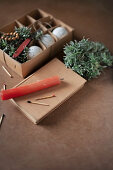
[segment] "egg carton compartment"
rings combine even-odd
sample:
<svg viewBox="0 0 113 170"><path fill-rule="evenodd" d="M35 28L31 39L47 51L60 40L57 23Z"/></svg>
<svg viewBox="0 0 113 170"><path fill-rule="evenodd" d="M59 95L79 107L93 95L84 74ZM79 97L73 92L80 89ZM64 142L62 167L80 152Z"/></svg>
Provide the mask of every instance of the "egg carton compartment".
<svg viewBox="0 0 113 170"><path fill-rule="evenodd" d="M46 47L44 48L49 48L50 46L50 49L52 45L53 46L57 40L52 34L51 32L47 30L40 38L38 41L40 41L38 42L42 44Z"/></svg>
<svg viewBox="0 0 113 170"><path fill-rule="evenodd" d="M57 28L59 28L55 31L55 33L58 32L58 29L59 29L59 32L62 31L68 32L65 34L64 32L65 36L67 35L69 31L66 25L65 26L60 22L58 22L60 21L56 19L51 17L48 17L43 20L40 20L40 22L45 28L46 29L47 29L54 39L57 41L62 38L63 38L62 34L60 35L59 33L59 36L57 36L53 33L53 29L54 30ZM66 30L63 30L64 29Z"/></svg>
<svg viewBox="0 0 113 170"><path fill-rule="evenodd" d="M32 59L37 56L45 50L46 48L37 41L36 40L32 40L28 46L29 49L27 59L28 57L28 60Z"/></svg>
<svg viewBox="0 0 113 170"><path fill-rule="evenodd" d="M16 21L12 22L12 23L5 26L1 28L0 27L0 32L5 33L7 33L14 32L15 28L15 27L19 28L19 26L17 22Z"/></svg>
<svg viewBox="0 0 113 170"><path fill-rule="evenodd" d="M36 20L30 16L29 15L25 16L28 18L31 23L32 24L36 22Z"/></svg>
<svg viewBox="0 0 113 170"><path fill-rule="evenodd" d="M38 20L44 17L47 17L49 15L47 13L39 9L35 9L37 10L34 10L27 14L33 18L33 19Z"/></svg>
<svg viewBox="0 0 113 170"><path fill-rule="evenodd" d="M46 17L40 18L38 21L42 22L41 23L45 22L49 20L51 20L52 16L48 16Z"/></svg>
<svg viewBox="0 0 113 170"><path fill-rule="evenodd" d="M44 44L37 40L33 40L29 43L28 47L30 48L32 46L37 46L41 48L43 52L45 49L46 51L46 47L43 45Z"/></svg>
<svg viewBox="0 0 113 170"><path fill-rule="evenodd" d="M48 29L52 30L51 29L59 26L61 25L57 22L56 21L55 19L49 16L49 17L44 18L41 20L40 21L43 26L47 29L50 30Z"/></svg>
<svg viewBox="0 0 113 170"><path fill-rule="evenodd" d="M69 34L69 33L66 27L58 26L60 27L57 26L55 27L54 27L48 30L50 33L54 38L55 39L57 40L55 41L59 41L63 38Z"/></svg>
<svg viewBox="0 0 113 170"><path fill-rule="evenodd" d="M55 18L52 19L52 20L54 24L53 27L49 28L48 31L51 32L52 36L53 34L53 38L54 36L56 40L59 41L63 38L66 38L64 37L69 36L67 35L71 33L69 32L73 32L73 29L69 26L61 21Z"/></svg>
<svg viewBox="0 0 113 170"><path fill-rule="evenodd" d="M33 31L37 32L35 31L42 30L44 33L48 31L47 30L41 23L42 22L37 21L33 24L31 25L33 26L31 26L33 30Z"/></svg>
<svg viewBox="0 0 113 170"><path fill-rule="evenodd" d="M27 15L25 16L24 16L21 18L17 20L17 21L23 25L23 26L30 27L32 23L33 24L35 22L32 18Z"/></svg>
<svg viewBox="0 0 113 170"><path fill-rule="evenodd" d="M61 26L67 29L68 32L72 32L74 29L65 23L60 20L56 18L54 18L54 20L56 24L56 25Z"/></svg>

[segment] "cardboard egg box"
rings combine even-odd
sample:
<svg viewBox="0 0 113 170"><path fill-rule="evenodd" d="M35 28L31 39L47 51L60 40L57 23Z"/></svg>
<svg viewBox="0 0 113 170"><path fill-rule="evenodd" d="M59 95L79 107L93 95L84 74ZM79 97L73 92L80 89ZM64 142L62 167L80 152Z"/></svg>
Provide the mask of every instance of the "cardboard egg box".
<svg viewBox="0 0 113 170"><path fill-rule="evenodd" d="M14 32L14 28L17 27L17 28L25 26L27 27L31 27L32 32L34 32L39 29L43 30L43 34L48 34L52 36L54 40L54 42L50 47L46 47L41 41L42 40L35 41L31 41L29 45L28 46L36 45L40 47L42 50L42 52L38 55L34 57L34 58L23 63L21 63L15 60L7 54L2 50L0 48L0 61L1 61L19 75L24 78L30 74L35 70L39 68L49 61L53 58L54 58L55 54L62 50L62 49L64 45L65 44L73 39L74 31L74 29L69 26L61 21L53 17L52 15L45 12L39 9L37 9L28 13L22 17L7 25L1 28L0 27L0 32L5 33ZM66 28L68 32L68 34L64 37L60 39L59 39L51 33L56 28L60 26L62 26Z"/></svg>

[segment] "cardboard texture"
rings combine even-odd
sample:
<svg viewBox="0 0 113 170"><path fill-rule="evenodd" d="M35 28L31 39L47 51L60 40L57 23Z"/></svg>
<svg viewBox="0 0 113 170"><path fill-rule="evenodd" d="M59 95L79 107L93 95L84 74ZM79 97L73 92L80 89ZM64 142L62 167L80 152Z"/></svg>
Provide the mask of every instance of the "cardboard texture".
<svg viewBox="0 0 113 170"><path fill-rule="evenodd" d="M12 99L11 100L25 115L26 116L35 124L36 124L40 121L51 112L59 106L70 97L75 93L81 88L82 88L86 81L85 79L84 79L76 73L74 72L70 69L66 68L64 64L59 60L55 58L32 75L29 77L28 77L23 81L19 83L16 87L19 86L32 83L49 77L56 75L60 76L60 78L64 78L60 85L59 85L40 91L24 96L18 98ZM43 102L49 104L49 106L38 105L27 103L28 100L36 102L35 99L38 98L51 95L54 94L57 96L52 98L42 100L39 102Z"/></svg>
<svg viewBox="0 0 113 170"><path fill-rule="evenodd" d="M9 32L13 32L15 27L22 27L24 26L31 27L31 28L33 32L39 29L40 28L43 30L44 34L47 33L51 35L54 38L55 42L55 43L48 48L45 47L43 43L40 42L42 41L37 41L37 44L42 48L43 52L34 58L23 63L22 64L15 60L11 58L11 57L1 50L0 51L0 61L1 61L9 67L19 75L24 78L30 74L30 73L39 68L43 65L48 61L52 59L56 53L58 53L63 47L66 42L68 42L73 39L74 29L67 25L61 21L53 17L52 15L45 12L39 9L37 9L28 13L22 17L18 19L17 19L12 23L3 27L4 28L0 28L0 32L5 32L3 33ZM52 33L52 31L53 29L59 27L57 26L62 26L66 28L68 32L68 34L64 37L61 39L57 39ZM50 27L49 28L49 23L52 26Z"/></svg>

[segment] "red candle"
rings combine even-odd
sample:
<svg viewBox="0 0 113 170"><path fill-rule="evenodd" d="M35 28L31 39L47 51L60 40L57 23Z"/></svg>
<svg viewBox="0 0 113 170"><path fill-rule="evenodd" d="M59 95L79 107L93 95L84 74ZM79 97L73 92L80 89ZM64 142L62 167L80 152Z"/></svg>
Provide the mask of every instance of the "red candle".
<svg viewBox="0 0 113 170"><path fill-rule="evenodd" d="M18 97L26 95L40 90L54 86L60 84L60 78L57 76L53 76L55 77L51 77L40 81L38 81L34 83L18 87L10 89L5 90L1 90L0 95L2 100L7 100L9 99Z"/></svg>

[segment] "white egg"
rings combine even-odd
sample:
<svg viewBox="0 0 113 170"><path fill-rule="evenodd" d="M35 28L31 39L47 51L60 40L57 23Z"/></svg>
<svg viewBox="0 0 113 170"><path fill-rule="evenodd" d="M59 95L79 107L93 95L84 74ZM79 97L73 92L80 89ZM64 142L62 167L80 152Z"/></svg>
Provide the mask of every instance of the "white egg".
<svg viewBox="0 0 113 170"><path fill-rule="evenodd" d="M36 46L32 46L29 48L28 55L28 59L32 59L33 58L42 52L42 49L40 47Z"/></svg>
<svg viewBox="0 0 113 170"><path fill-rule="evenodd" d="M44 35L40 38L40 39L43 44L47 47L49 47L53 44L54 44L55 41L51 35L47 34L46 34Z"/></svg>
<svg viewBox="0 0 113 170"><path fill-rule="evenodd" d="M56 28L51 32L56 36L56 37L60 39L67 35L68 33L68 31L63 27L58 27Z"/></svg>

